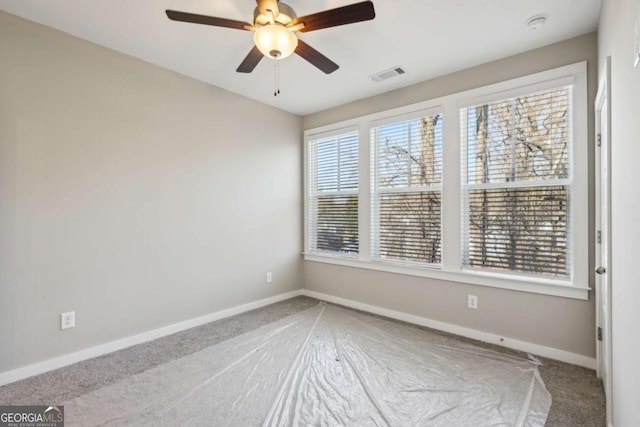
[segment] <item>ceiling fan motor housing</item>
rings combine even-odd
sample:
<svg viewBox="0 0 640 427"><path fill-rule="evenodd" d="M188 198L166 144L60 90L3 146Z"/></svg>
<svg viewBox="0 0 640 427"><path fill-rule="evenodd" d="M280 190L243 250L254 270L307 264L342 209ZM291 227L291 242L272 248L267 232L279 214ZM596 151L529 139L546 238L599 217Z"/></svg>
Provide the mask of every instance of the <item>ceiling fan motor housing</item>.
<svg viewBox="0 0 640 427"><path fill-rule="evenodd" d="M263 15L260 11L258 7L255 8L254 13L254 25L258 27L270 24L272 19L276 23L285 26L289 25L297 16L294 10L289 6L283 3L278 2L279 15L272 17Z"/></svg>

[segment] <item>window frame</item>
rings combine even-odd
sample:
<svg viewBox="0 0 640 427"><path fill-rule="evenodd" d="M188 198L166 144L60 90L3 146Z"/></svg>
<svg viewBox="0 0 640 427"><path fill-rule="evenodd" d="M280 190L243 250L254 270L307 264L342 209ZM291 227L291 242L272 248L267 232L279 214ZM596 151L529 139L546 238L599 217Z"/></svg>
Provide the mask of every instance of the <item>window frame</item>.
<svg viewBox="0 0 640 427"><path fill-rule="evenodd" d="M440 224L441 242L442 246L443 229L442 214L443 176L440 177L440 184L436 185L417 187L410 186L411 172L409 168L409 184L397 189L391 188L381 189L377 188L377 178L379 174L379 152L375 135L375 130L380 127L438 115L442 115L445 124L443 108L437 106L402 114L396 115L369 122L368 130L370 155L370 196L369 200L371 205L370 213L371 219L369 230L371 246L369 252L373 262L391 265L424 268L441 269L443 254L442 247L440 252L441 263L423 263L415 261L394 259L385 259L374 255L375 249L374 244L379 225L378 197L382 194L404 194L416 192L437 192L441 199L441 213ZM443 144L444 142L444 130L443 132ZM441 161L444 165L443 158Z"/></svg>
<svg viewBox="0 0 640 427"><path fill-rule="evenodd" d="M310 186L314 181L308 176L310 155L309 149L311 142L332 138L339 138L356 132L358 139L358 152L360 148L360 137L357 126L348 127L310 135L309 139L305 140L304 171L305 210L304 214L305 242L305 251L311 253L322 256L335 256L347 259L357 259L361 249L358 246L358 252L341 252L324 250L312 249L313 244L317 242L317 236L312 236L310 228L312 219L310 212L314 201L323 196L343 196L354 195L359 197L360 189L360 176L358 176L358 188L354 189L332 191L315 193L315 199L312 195L312 190ZM338 182L339 180L340 170L338 164ZM361 209L358 205L358 215ZM361 157L358 154L358 163ZM317 223L315 229L317 233ZM357 171L360 172L360 166ZM357 232L360 233L360 228ZM338 150L340 149L338 144Z"/></svg>
<svg viewBox="0 0 640 427"><path fill-rule="evenodd" d="M497 83L444 96L304 131L304 167L303 174L304 196L304 260L476 285L585 300L588 300L589 282L588 257L589 253L588 200L588 158L589 148L593 142L589 140L586 61L539 72ZM460 108L540 91L563 85L572 85L571 98L572 115L570 160L572 171L572 183L569 212L572 254L572 273L569 280L462 268L463 196L462 185L462 149L460 123ZM443 113L442 205L442 266L382 261L371 257L373 181L371 128L386 122L401 121L400 117L420 114L426 111L434 111ZM355 257L309 252L308 228L307 169L309 140L351 131L359 130L359 255Z"/></svg>
<svg viewBox="0 0 640 427"><path fill-rule="evenodd" d="M530 86L533 90L529 91L516 89L503 97L490 96L491 102L481 97L470 102L480 101L476 104L469 104L465 101L459 105L459 120L460 128L466 128L467 123L463 123L463 108L471 108L480 105L509 100L522 96L528 96L535 93L541 93L563 87L569 87L571 115L569 134L570 149L567 153L567 158L570 168L568 177L543 180L521 180L485 183L468 183L467 157L468 153L468 140L464 139L462 131L459 138L461 152L460 169L460 196L461 222L462 232L460 238L461 252L461 269L466 272L495 273L501 275L509 275L526 277L539 277L535 274L514 270L513 271L469 266L462 262L465 251L465 242L469 231L468 222L468 193L473 190L491 190L512 189L516 190L546 187L566 187L568 191L567 195L569 200L568 206L567 225L569 240L567 247L567 264L570 268L568 276L553 278L553 276L538 275L546 279L561 282L571 282L573 278L574 245L573 220L574 220L572 199L574 188L574 123L573 98L575 89L573 78L560 78Z"/></svg>

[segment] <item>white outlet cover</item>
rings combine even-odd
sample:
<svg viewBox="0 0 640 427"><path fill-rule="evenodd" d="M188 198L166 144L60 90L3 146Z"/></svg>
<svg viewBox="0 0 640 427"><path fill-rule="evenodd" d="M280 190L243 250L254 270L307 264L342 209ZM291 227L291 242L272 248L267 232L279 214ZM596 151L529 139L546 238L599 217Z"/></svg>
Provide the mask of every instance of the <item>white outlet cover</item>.
<svg viewBox="0 0 640 427"><path fill-rule="evenodd" d="M71 328L75 327L75 313L76 312L72 311L71 312L61 313L60 318L60 329L62 330Z"/></svg>
<svg viewBox="0 0 640 427"><path fill-rule="evenodd" d="M479 308L478 307L478 297L474 295L468 295L468 308L475 309Z"/></svg>

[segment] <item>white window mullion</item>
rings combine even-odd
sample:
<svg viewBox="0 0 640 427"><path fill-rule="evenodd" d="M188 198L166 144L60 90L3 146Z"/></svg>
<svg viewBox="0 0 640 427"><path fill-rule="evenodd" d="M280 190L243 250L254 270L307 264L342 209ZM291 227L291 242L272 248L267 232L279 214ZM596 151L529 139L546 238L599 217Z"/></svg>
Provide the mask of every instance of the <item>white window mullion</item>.
<svg viewBox="0 0 640 427"><path fill-rule="evenodd" d="M372 209L370 194L372 190L371 183L371 155L369 129L364 121L359 127L359 215L359 242L360 246L359 255L360 260L367 261L371 261L371 235L370 230L372 226L371 217L370 213Z"/></svg>
<svg viewBox="0 0 640 427"><path fill-rule="evenodd" d="M444 270L456 272L461 270L460 255L461 228L460 189L460 165L461 159L459 142L460 138L459 114L455 106L449 104L444 108L443 137L443 165L442 188L442 236L443 240L442 247L442 264Z"/></svg>
<svg viewBox="0 0 640 427"><path fill-rule="evenodd" d="M402 187L394 188L396 187L386 188L380 188L376 190L376 194L399 193L408 193L431 192L442 192L442 185L433 185L431 186L424 186L406 187Z"/></svg>
<svg viewBox="0 0 640 427"><path fill-rule="evenodd" d="M331 196L352 195L358 195L360 190L356 189L348 189L350 190L336 191L325 191L321 192L313 193L315 197L323 196L326 197Z"/></svg>
<svg viewBox="0 0 640 427"><path fill-rule="evenodd" d="M555 186L571 186L572 180L570 179L551 179L553 180L535 181L517 181L494 183L470 184L463 184L463 186L471 190L478 190L485 189L489 190L494 189L514 189L538 187L542 186L546 187Z"/></svg>

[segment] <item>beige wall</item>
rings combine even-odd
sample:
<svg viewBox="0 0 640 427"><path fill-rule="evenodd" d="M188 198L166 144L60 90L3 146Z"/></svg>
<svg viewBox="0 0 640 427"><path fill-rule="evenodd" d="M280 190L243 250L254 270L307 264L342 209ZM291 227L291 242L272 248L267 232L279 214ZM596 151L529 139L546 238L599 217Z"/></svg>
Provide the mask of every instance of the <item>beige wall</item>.
<svg viewBox="0 0 640 427"><path fill-rule="evenodd" d="M613 425L622 427L638 425L640 418L640 370L639 366L640 350L640 310L637 305L640 300L640 288L638 268L640 257L640 193L638 186L640 171L638 164L640 157L640 68L633 68L633 36L634 20L640 20L640 0L605 0L603 4L599 32L599 64L602 69L607 56L611 56L611 128L611 180L612 260L608 270L611 274L612 304L612 345Z"/></svg>
<svg viewBox="0 0 640 427"><path fill-rule="evenodd" d="M301 118L283 112L78 39L0 12L0 372L252 301L300 288L301 270ZM60 332L59 313L76 310L77 328ZM273 271L273 284L264 284L264 272Z"/></svg>
<svg viewBox="0 0 640 427"><path fill-rule="evenodd" d="M594 303L309 262L301 264L301 120L297 117L24 20L0 12L0 334L0 372L301 287L430 318L586 355L593 356ZM305 129L400 106L587 59L589 66L589 103L595 94L596 38L593 34L305 117ZM59 313L75 309L78 327L59 332ZM466 293L480 295L480 311L466 310ZM274 273L273 285L263 283L266 270Z"/></svg>
<svg viewBox="0 0 640 427"><path fill-rule="evenodd" d="M312 262L304 262L304 283L308 289L470 328L559 349L595 358L594 324L595 316L593 296L587 301L556 297L400 275ZM593 33L553 45L490 63L311 115L304 118L304 128L308 129L438 97L585 60L588 62L589 141L589 168L591 176L593 169L593 104L597 83L597 35ZM479 310L466 309L468 293L479 295ZM589 206L593 207L593 199L591 195Z"/></svg>

